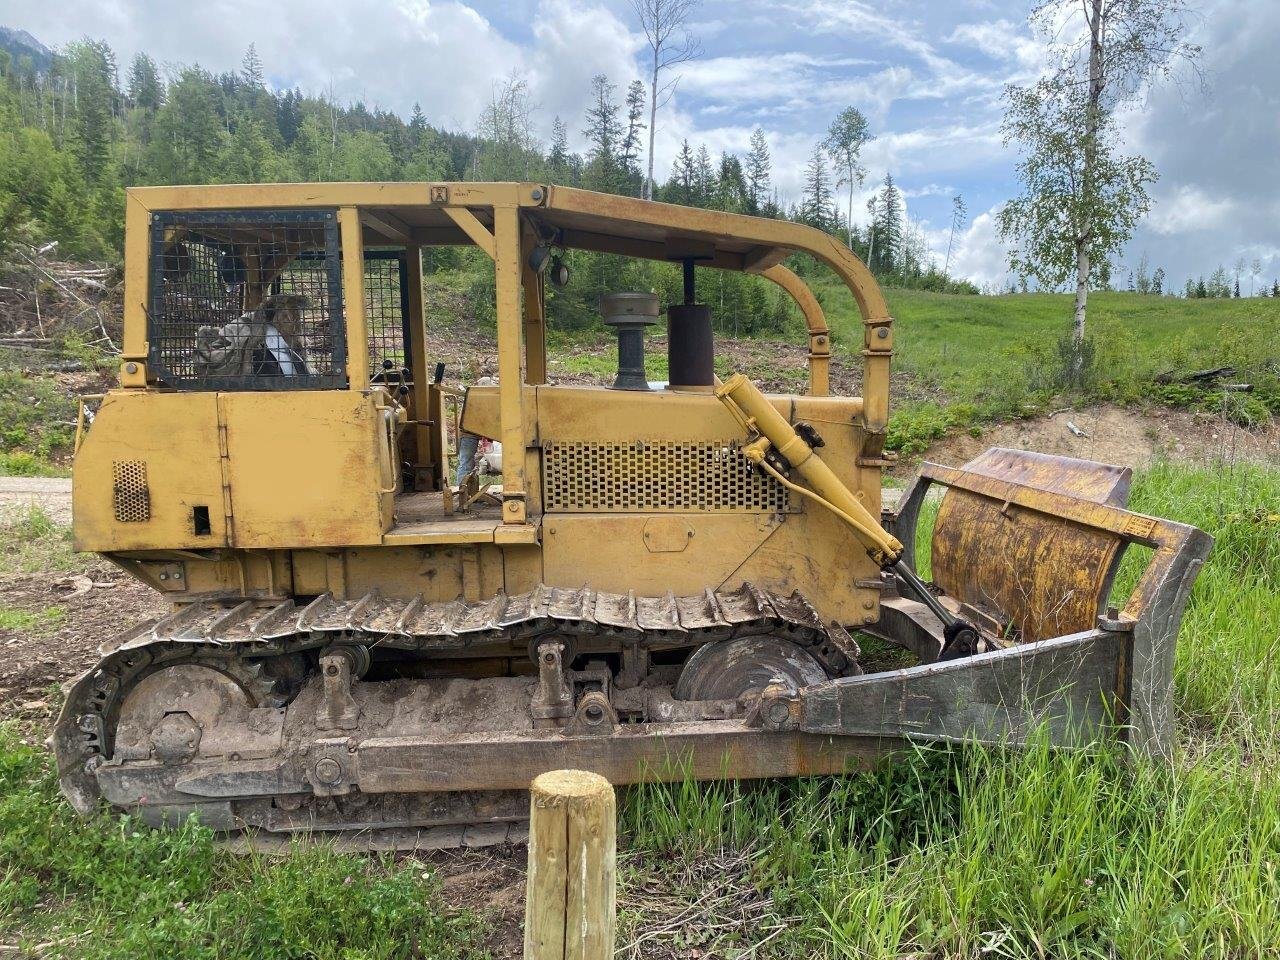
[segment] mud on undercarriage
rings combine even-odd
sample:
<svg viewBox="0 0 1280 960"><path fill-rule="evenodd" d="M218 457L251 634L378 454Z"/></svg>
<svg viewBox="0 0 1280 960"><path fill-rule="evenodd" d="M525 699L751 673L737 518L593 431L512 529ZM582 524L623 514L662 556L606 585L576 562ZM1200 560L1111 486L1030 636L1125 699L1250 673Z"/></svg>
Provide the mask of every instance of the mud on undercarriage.
<svg viewBox="0 0 1280 960"><path fill-rule="evenodd" d="M1119 734L1141 752L1163 755L1171 739L1172 656L1183 608L1212 540L1196 528L1123 510L1128 473L1079 461L994 449L962 470L926 464L889 523L912 559L916 527L930 484L949 487L934 524L932 564L941 591L933 606L901 595L895 574L883 574L879 621L862 629L914 652L920 666L863 674L857 642L839 624L823 622L800 594L783 597L753 586L686 597L647 597L546 587L476 603L320 596L305 604L217 598L196 601L117 640L71 688L54 736L61 786L77 810L88 813L101 799L159 826L194 814L218 831L254 830L255 843L304 831L338 834L355 847L421 848L501 842L519 836L528 782L545 770L572 766L596 771L618 784L665 779L753 778L839 772L872 763L914 739L1018 743L1043 727L1054 744L1071 745ZM1112 575L1125 545L1152 547L1149 563L1123 610L1108 609ZM941 662L945 633L937 602L980 626L983 650L962 659Z"/></svg>
<svg viewBox="0 0 1280 960"><path fill-rule="evenodd" d="M690 760L686 745L697 742L695 762L713 776L726 755L759 751L758 691L772 684L793 692L804 686L858 673L858 645L839 624L825 624L799 593L785 598L744 583L738 590L656 598L544 587L475 604L388 599L372 594L346 602L324 595L304 604L207 599L116 640L99 664L74 683L55 734L62 788L82 812L101 798L158 826L194 815L218 830L365 832L363 846L423 847L502 842L527 816L523 791L534 767L581 764L585 746L619 783L635 780L644 767L680 769ZM738 776L785 774L769 750ZM802 769L845 766L843 756L829 761L805 760Z"/></svg>

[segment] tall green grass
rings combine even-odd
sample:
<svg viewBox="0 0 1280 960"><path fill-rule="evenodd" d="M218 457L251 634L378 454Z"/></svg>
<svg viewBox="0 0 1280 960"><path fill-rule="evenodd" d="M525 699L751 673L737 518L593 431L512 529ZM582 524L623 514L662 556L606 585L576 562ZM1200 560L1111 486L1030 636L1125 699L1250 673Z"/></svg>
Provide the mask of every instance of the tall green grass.
<svg viewBox="0 0 1280 960"><path fill-rule="evenodd" d="M1217 470L1160 465L1136 479L1131 501L1134 509L1197 524L1217 537L1217 545L1194 590L1179 641L1175 679L1180 749L1172 767L1152 765L1113 745L1075 752L1054 751L1041 737L1024 750L920 747L869 776L763 784L653 785L632 789L623 803L623 822L639 846L680 858L725 845L754 851L756 881L772 892L782 913L796 918L788 936L769 945L779 956L1110 958L1264 957L1280 955L1280 688L1275 667L1280 624L1280 472L1251 465L1223 465ZM1116 592L1131 589L1145 558L1135 553L1122 568Z"/></svg>
<svg viewBox="0 0 1280 960"><path fill-rule="evenodd" d="M1254 464L1223 462L1212 468L1194 469L1163 463L1137 476L1131 495L1130 507L1141 512L1186 522L1205 529L1215 537L1213 552L1197 580L1183 624L1175 666L1180 720L1189 738L1239 739L1251 750L1275 752L1280 741L1280 470ZM1131 583L1143 558L1132 557L1123 565L1116 584L1122 589Z"/></svg>
<svg viewBox="0 0 1280 960"><path fill-rule="evenodd" d="M362 960L482 957L485 926L473 913L447 913L439 903L437 881L416 861L338 855L323 847L300 845L287 859L236 856L216 848L211 832L191 825L175 831L154 831L133 820L104 816L79 821L59 793L49 756L24 742L14 728L0 724L0 944L30 948L31 956L105 960L160 958L275 960Z"/></svg>

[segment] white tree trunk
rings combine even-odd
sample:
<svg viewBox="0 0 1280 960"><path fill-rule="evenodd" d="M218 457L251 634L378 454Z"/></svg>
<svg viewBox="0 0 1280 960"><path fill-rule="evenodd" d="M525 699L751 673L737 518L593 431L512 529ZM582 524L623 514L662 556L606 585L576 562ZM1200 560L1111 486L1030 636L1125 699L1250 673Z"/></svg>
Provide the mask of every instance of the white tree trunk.
<svg viewBox="0 0 1280 960"><path fill-rule="evenodd" d="M1086 205L1093 202L1093 196L1098 139L1101 120L1101 100L1105 79L1103 75L1104 15L1103 0L1090 0L1090 11L1086 14L1090 33L1089 80L1082 179ZM1079 346L1084 339L1091 264L1088 246L1088 228L1076 236L1077 270L1077 289L1073 320L1073 341ZM1077 352L1075 364L1079 367L1083 355Z"/></svg>
<svg viewBox="0 0 1280 960"><path fill-rule="evenodd" d="M654 184L654 150L656 118L658 87L657 88L658 73L655 53L655 66L651 76L650 95L650 117L648 143L648 171L643 193L645 199L652 200Z"/></svg>
<svg viewBox="0 0 1280 960"><path fill-rule="evenodd" d="M852 171L850 171L850 182L847 209L847 225L848 247L851 253L854 248L853 239L852 214L853 198L854 189Z"/></svg>
<svg viewBox="0 0 1280 960"><path fill-rule="evenodd" d="M1077 240L1076 292L1073 321L1073 341L1078 345L1084 341L1087 302L1089 289L1090 257L1087 243L1082 240ZM1080 355L1078 351L1075 362L1078 367L1080 361Z"/></svg>

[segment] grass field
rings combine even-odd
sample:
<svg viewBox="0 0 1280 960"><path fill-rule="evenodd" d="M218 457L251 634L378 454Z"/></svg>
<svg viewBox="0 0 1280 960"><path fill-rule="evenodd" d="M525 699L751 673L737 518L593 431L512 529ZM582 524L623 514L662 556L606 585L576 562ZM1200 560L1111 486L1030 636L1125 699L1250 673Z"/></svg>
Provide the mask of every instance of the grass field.
<svg viewBox="0 0 1280 960"><path fill-rule="evenodd" d="M1136 509L1198 524L1216 536L1216 547L1193 592L1176 661L1179 757L1169 770L1130 761L1114 748L1062 753L1037 745L1024 752L926 747L874 775L738 786L681 784L624 790L620 807L623 859L620 922L623 943L672 900L690 904L687 924L627 956L731 957L764 940L757 957L1253 958L1280 954L1280 578L1280 473L1240 463L1211 470L1160 466L1138 477L1131 502ZM235 857L215 849L208 833L195 827L161 835L109 817L79 822L60 799L46 754L12 727L0 728L0 942L40 945L39 956L82 957L334 958L481 956L487 920L470 912L443 910L435 871L418 861L342 856L311 848L282 860ZM1134 583L1142 558L1134 556L1123 567L1117 591Z"/></svg>
<svg viewBox="0 0 1280 960"><path fill-rule="evenodd" d="M1213 409L1244 425L1257 424L1280 412L1280 300L1265 298L1201 300L1098 292L1090 296L1088 320L1089 362L1082 376L1073 383L1058 342L1071 330L1072 297L1054 294L965 296L889 288L885 293L895 322L894 369L936 393L936 400L894 401L890 446L915 453L949 429L1043 413L1052 406L1104 400L1131 405L1160 404ZM827 313L836 350L861 350L861 329L851 296L831 278L822 274L809 279ZM1235 380L1253 384L1251 393L1224 393L1183 383L1157 384L1160 374L1179 375L1222 366L1236 367Z"/></svg>

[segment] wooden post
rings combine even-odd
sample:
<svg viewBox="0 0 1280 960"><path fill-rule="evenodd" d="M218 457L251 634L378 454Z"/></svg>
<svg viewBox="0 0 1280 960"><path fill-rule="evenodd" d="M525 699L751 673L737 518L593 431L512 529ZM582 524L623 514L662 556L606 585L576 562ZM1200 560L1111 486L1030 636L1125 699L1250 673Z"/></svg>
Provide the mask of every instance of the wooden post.
<svg viewBox="0 0 1280 960"><path fill-rule="evenodd" d="M584 771L562 770L541 774L532 782L524 954L525 960L613 960L615 932L616 833L614 788L604 777Z"/></svg>

